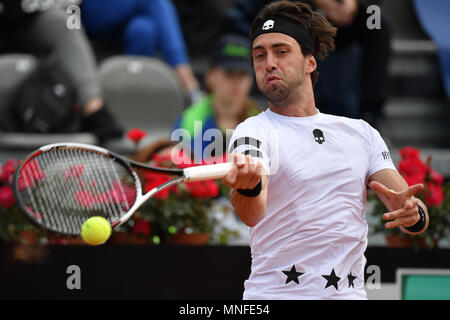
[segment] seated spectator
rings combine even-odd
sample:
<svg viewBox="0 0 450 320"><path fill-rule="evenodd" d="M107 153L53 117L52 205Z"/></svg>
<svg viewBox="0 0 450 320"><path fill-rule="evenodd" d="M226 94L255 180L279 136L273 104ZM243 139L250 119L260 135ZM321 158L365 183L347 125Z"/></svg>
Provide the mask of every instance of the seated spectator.
<svg viewBox="0 0 450 320"><path fill-rule="evenodd" d="M97 41L118 44L129 55L140 55L152 57L161 52L164 56L166 62L173 67L191 103L198 101L203 96L198 82L192 70L177 13L175 8L170 0L108 0L106 6L104 1L94 0L83 0L81 10L82 22L90 38Z"/></svg>
<svg viewBox="0 0 450 320"><path fill-rule="evenodd" d="M83 117L81 131L95 133L102 143L111 138L116 138L122 136L122 130L106 107L102 96L101 87L97 77L97 73L94 56L89 43L82 30L69 30L66 25L67 14L58 8L48 8L44 11L37 7L34 12L24 11L20 1L14 0L0 0L0 39L3 45L3 49L8 52L33 54L40 58L54 61L55 66L65 73L73 85L78 103L81 107Z"/></svg>
<svg viewBox="0 0 450 320"><path fill-rule="evenodd" d="M250 45L248 39L242 36L229 34L221 37L213 50L210 61L209 67L205 74L205 82L208 94L202 100L186 109L176 123L174 129L184 129L188 131L191 138L191 153L199 159L203 157L203 152L206 146L213 142L207 141L203 141L203 134L206 130L216 128L224 131L227 129L233 129L241 122L250 116L255 115L259 112L255 104L249 96L253 83L253 73L250 58ZM201 125L201 130L195 130L195 125L198 120ZM201 146L201 148L195 148L195 144ZM225 143L222 147L226 148Z"/></svg>
<svg viewBox="0 0 450 320"><path fill-rule="evenodd" d="M325 61L318 61L318 70L320 74L316 88L317 106L324 112L348 117L363 118L375 127L382 116L382 108L388 94L388 65L390 54L390 40L391 36L389 22L384 15L381 15L381 29L369 29L366 24L369 16L366 12L368 6L364 0L302 0L316 10L320 10L332 24L338 27L335 43L336 48ZM248 35L251 21L267 2L272 2L267 0L237 0L235 5L225 13L225 26L230 31Z"/></svg>

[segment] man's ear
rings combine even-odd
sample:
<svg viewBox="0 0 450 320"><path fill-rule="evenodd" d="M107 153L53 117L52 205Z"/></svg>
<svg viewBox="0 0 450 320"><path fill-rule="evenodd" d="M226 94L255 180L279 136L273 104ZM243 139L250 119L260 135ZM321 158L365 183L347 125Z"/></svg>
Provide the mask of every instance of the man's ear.
<svg viewBox="0 0 450 320"><path fill-rule="evenodd" d="M312 54L310 54L306 56L306 71L309 75L317 69L317 64L316 60Z"/></svg>

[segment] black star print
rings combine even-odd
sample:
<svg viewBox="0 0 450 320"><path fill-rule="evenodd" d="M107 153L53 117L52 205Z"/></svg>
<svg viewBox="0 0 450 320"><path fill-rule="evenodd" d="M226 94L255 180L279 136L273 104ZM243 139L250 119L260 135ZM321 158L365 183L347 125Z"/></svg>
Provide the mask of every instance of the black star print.
<svg viewBox="0 0 450 320"><path fill-rule="evenodd" d="M327 283L325 289L332 285L333 286L334 286L337 291L338 289L338 282L341 278L336 276L334 269L333 267L331 274L329 275L322 275L327 281Z"/></svg>
<svg viewBox="0 0 450 320"><path fill-rule="evenodd" d="M353 276L351 272L348 276L349 286L350 289L350 286L354 288L354 280L358 277Z"/></svg>
<svg viewBox="0 0 450 320"><path fill-rule="evenodd" d="M295 266L296 265L293 265L290 271L281 271L287 276L286 283L284 284L288 284L291 281L295 281L298 285L299 283L298 277L299 277L305 273L297 272Z"/></svg>

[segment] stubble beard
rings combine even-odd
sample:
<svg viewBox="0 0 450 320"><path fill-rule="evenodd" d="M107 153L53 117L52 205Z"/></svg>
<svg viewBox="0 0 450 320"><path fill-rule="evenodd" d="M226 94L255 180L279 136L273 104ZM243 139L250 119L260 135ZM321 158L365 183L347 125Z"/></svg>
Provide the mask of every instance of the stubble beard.
<svg viewBox="0 0 450 320"><path fill-rule="evenodd" d="M288 86L284 83L277 85L273 85L269 87L265 87L261 90L266 99L272 104L278 106L286 105L285 104L285 103L289 96L290 92L290 90Z"/></svg>
<svg viewBox="0 0 450 320"><path fill-rule="evenodd" d="M288 106L294 100L295 92L298 90L302 83L300 79L297 79L297 81L289 83L284 82L284 81L277 84L262 88L262 93L271 104L278 107Z"/></svg>
<svg viewBox="0 0 450 320"><path fill-rule="evenodd" d="M291 104L296 98L295 98L302 85L304 78L299 71L298 76L291 81L279 80L278 83L267 86L264 83L260 88L260 90L267 100L273 105L279 107L287 106Z"/></svg>

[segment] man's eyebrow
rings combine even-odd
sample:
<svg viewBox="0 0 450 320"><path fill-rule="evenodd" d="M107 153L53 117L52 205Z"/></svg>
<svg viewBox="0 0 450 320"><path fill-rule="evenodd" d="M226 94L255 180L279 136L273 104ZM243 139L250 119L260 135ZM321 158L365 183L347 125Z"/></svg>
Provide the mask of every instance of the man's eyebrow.
<svg viewBox="0 0 450 320"><path fill-rule="evenodd" d="M252 50L266 49L263 47L265 46L260 45L258 45L252 48Z"/></svg>
<svg viewBox="0 0 450 320"><path fill-rule="evenodd" d="M279 43L275 43L270 46L271 48L275 48L285 46L292 46L289 43L285 42L277 42ZM265 49L265 47L261 45L258 45L254 47L253 46L252 50Z"/></svg>

